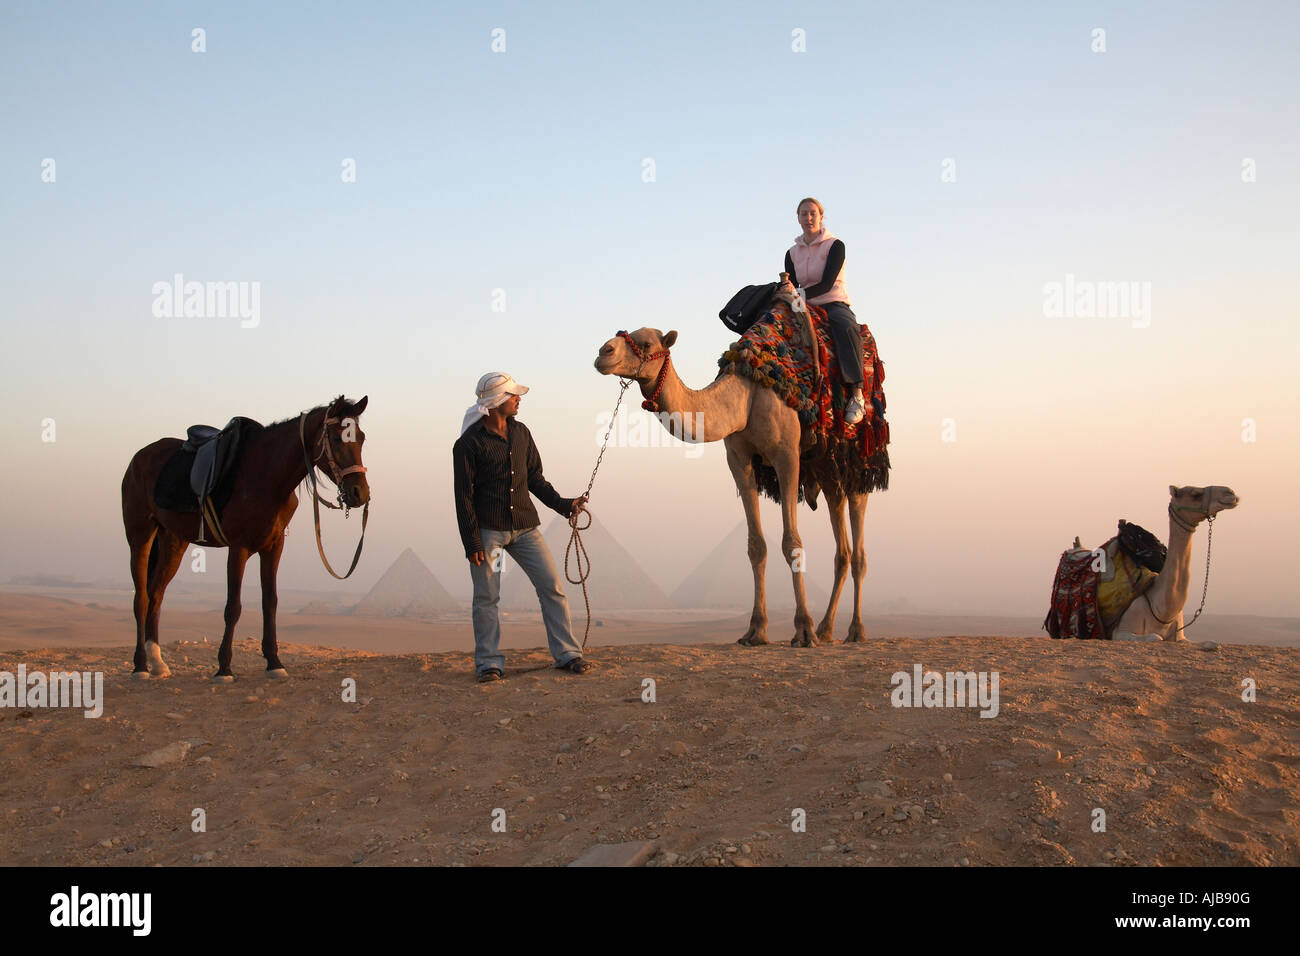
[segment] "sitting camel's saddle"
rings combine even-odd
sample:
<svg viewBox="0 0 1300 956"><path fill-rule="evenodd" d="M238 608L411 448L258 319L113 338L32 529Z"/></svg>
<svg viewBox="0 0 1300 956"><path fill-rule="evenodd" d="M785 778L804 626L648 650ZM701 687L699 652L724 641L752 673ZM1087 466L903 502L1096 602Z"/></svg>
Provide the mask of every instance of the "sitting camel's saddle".
<svg viewBox="0 0 1300 956"><path fill-rule="evenodd" d="M212 533L215 543L225 546L227 542L219 520L220 513L228 502L233 488L234 470L243 442L253 433L262 429L261 424L249 418L234 417L221 429L206 425L192 425L187 430L187 437L181 447L164 465L155 487L154 495L156 506L170 510L201 515L199 541L205 541L205 522Z"/></svg>

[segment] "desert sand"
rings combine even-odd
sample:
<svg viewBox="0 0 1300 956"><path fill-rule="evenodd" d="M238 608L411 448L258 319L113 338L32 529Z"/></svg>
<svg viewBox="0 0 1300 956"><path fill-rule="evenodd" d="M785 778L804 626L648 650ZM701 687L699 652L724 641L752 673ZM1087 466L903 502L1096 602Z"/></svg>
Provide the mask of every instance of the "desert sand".
<svg viewBox="0 0 1300 956"><path fill-rule="evenodd" d="M123 609L7 593L0 598L0 669L103 671L105 712L96 720L69 709L0 710L0 858L15 865L569 864L596 844L652 841L652 865L1295 865L1300 863L1300 808L1297 804L1300 684L1293 647L1052 641L1044 637L877 637L855 646L741 648L731 644L741 619L593 627L589 655L598 668L582 678L551 669L536 624L505 624L510 646L506 681L475 684L464 622L367 621L364 626L391 648L456 639L458 650L379 653L308 645L302 639L354 621L281 614L281 652L291 679L267 680L256 639L237 640L232 685L213 685L216 645L191 635L214 627L213 611L165 611L163 648L174 675L166 680L130 680L131 618ZM999 672L1000 708L991 720L972 708L896 708L890 704L891 674L924 669ZM136 764L163 747L183 756L155 768ZM259 614L246 602L240 634L258 635ZM1258 700L1242 701L1244 678L1256 681ZM356 702L343 701L344 679L356 681ZM795 809L806 812L806 831L791 829ZM656 702L643 701L644 679L655 681ZM206 833L191 829L197 807L206 815ZM1093 830L1096 808L1106 811L1106 831ZM778 617L771 628L775 641L789 625Z"/></svg>

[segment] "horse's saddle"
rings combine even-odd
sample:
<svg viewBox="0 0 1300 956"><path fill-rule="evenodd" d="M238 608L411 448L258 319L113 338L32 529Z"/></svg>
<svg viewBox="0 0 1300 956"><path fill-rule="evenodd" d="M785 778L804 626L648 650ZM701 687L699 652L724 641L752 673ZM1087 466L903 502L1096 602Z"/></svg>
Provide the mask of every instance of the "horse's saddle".
<svg viewBox="0 0 1300 956"><path fill-rule="evenodd" d="M154 489L154 499L158 507L178 512L207 514L209 508L219 515L231 496L236 463L242 446L249 436L264 427L259 423L246 417L233 417L222 430L206 425L192 425L187 430L187 437L179 450L164 464Z"/></svg>

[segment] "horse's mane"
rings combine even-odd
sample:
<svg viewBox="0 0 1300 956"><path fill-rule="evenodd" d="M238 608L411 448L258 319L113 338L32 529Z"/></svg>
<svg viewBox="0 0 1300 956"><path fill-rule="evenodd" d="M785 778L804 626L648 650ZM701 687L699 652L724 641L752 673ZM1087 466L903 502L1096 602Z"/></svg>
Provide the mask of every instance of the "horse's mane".
<svg viewBox="0 0 1300 956"><path fill-rule="evenodd" d="M302 412L273 422L264 427L267 429L273 429L292 424L296 427L299 418ZM327 408L341 400L345 400L345 396L341 394L332 401L324 405L319 405L305 411L308 416L318 410ZM347 402L346 404L350 407L355 403Z"/></svg>

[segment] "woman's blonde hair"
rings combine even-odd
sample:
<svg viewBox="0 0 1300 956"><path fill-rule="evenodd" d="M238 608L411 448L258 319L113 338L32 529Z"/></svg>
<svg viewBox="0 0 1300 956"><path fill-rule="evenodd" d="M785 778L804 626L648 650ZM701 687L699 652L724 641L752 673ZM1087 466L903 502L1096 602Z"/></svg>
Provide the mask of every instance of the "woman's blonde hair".
<svg viewBox="0 0 1300 956"><path fill-rule="evenodd" d="M820 214L824 219L824 208L818 200L812 197L806 197L797 204L796 213L797 213L804 203L813 203L817 208Z"/></svg>

